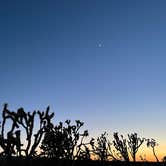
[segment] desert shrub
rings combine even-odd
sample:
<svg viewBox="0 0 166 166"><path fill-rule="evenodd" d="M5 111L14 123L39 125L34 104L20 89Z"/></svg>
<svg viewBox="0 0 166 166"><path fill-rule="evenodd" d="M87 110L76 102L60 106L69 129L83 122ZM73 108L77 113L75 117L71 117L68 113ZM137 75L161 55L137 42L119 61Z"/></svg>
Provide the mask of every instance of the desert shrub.
<svg viewBox="0 0 166 166"><path fill-rule="evenodd" d="M53 157L57 159L67 159L71 160L80 159L90 159L90 151L88 145L90 145L90 141L89 143L85 143L84 140L88 135L88 131L86 130L82 133L80 133L80 129L83 125L84 123L78 120L75 121L76 124L71 124L71 122L70 120L66 120L65 123L60 122L59 124L55 126L53 125L49 126L46 130L44 136L44 138L40 147L42 151L40 155L45 156L51 158Z"/></svg>

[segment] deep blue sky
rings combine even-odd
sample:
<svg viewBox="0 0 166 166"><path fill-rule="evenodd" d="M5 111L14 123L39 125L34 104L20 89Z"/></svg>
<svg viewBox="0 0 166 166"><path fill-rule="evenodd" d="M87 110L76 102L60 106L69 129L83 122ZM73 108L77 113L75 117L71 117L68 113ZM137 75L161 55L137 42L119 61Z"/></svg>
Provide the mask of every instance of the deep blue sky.
<svg viewBox="0 0 166 166"><path fill-rule="evenodd" d="M45 109L49 104L55 113L55 120L59 121L67 119L79 119L85 122L85 127L89 129L92 134L99 134L104 131L119 131L125 133L135 131L144 136L153 137L159 140L166 140L165 129L166 105L166 15L166 1L162 0L54 0L6 0L0 2L0 99L1 109L4 102L8 102L11 109L15 109L22 106L28 111L36 109Z"/></svg>

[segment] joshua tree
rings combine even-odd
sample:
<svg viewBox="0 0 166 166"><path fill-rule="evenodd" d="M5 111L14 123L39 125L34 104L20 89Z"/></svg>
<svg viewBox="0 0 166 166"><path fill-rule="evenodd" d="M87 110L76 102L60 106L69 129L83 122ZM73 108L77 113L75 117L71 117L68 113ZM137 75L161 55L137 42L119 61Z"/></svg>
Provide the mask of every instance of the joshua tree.
<svg viewBox="0 0 166 166"><path fill-rule="evenodd" d="M49 114L49 108L48 106L45 112L35 111L26 113L23 108L19 108L16 112L9 111L6 103L2 112L2 125L0 139L0 145L3 150L4 151L0 154L3 154L9 157L16 154L20 156L21 156L21 152L24 151L26 156L28 157L33 156L35 155L35 151L40 142L43 135L45 129L51 122L51 120L54 115L54 113ZM24 148L20 148L22 147L20 135L21 135L21 130L17 129L21 128L25 129L26 135L26 141L27 143ZM34 130L35 116L38 115L39 119L39 129L36 134L34 134ZM10 130L7 132L5 137L5 125L7 121L10 121L11 126Z"/></svg>
<svg viewBox="0 0 166 166"><path fill-rule="evenodd" d="M127 140L128 143L129 151L132 157L134 162L136 161L136 154L139 148L143 143L145 139L143 138L138 137L137 133L131 133L133 134L128 134L128 142Z"/></svg>
<svg viewBox="0 0 166 166"><path fill-rule="evenodd" d="M37 111L37 113L39 117L39 128L36 134L34 134L34 141L32 146L31 147L29 155L32 156L35 154L35 151L37 147L41 141L43 135L45 130L49 125L50 127L51 121L52 117L53 119L54 113L49 114L49 109L51 108L47 107L46 111L44 112ZM27 124L27 132L29 127ZM30 135L32 132L33 131L30 131ZM28 137L28 132L27 135Z"/></svg>
<svg viewBox="0 0 166 166"><path fill-rule="evenodd" d="M67 125L63 125L63 123L61 122L56 126L52 125L45 130L44 138L40 147L43 152L40 154L49 157L53 157L59 159L67 159L71 160L84 158L82 159L90 159L90 151L88 147L89 144L90 146L90 143L84 143L84 138L88 136L88 132L86 129L81 135L79 131L81 127L82 127L84 123L78 120L74 121L76 122L76 125L71 125L71 121L70 120L66 120L65 123Z"/></svg>
<svg viewBox="0 0 166 166"><path fill-rule="evenodd" d="M2 150L1 155L4 155L11 158L12 154L16 154L17 152L17 155L21 153L21 146L19 134L20 134L20 130L17 130L19 127L17 120L18 116L17 117L17 113L9 111L7 108L7 104L4 104L4 107L2 113L2 122L0 138L0 145ZM11 126L9 127L8 125L9 131L5 131L5 125L7 121L8 120L12 121L11 122ZM15 132L13 131L16 130ZM6 138L5 136L6 133Z"/></svg>
<svg viewBox="0 0 166 166"><path fill-rule="evenodd" d="M113 136L114 136L113 144L116 149L120 154L123 158L124 160L128 162L129 161L129 157L127 149L127 146L126 139L123 138L123 135L121 135L120 139L117 132L115 132Z"/></svg>
<svg viewBox="0 0 166 166"><path fill-rule="evenodd" d="M111 143L107 137L108 135L105 131L104 133L100 135L97 139L96 145L94 142L92 145L93 153L98 156L99 160L103 161L112 160L117 160L119 159L117 155L116 155L114 150L112 150Z"/></svg>
<svg viewBox="0 0 166 166"><path fill-rule="evenodd" d="M155 151L155 147L159 145L157 144L156 140L151 138L152 139L146 139L147 143L147 147L151 147L152 148L153 154L155 157L157 162L159 162L159 160L157 156Z"/></svg>

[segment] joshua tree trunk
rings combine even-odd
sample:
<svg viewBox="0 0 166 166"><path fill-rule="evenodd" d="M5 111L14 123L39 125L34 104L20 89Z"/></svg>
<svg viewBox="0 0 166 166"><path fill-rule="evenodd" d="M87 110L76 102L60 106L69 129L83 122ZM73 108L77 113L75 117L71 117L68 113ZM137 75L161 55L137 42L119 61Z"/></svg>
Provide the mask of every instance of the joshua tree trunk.
<svg viewBox="0 0 166 166"><path fill-rule="evenodd" d="M136 162L136 154L133 154L133 162Z"/></svg>
<svg viewBox="0 0 166 166"><path fill-rule="evenodd" d="M153 146L153 153L155 157L157 162L159 162L159 160L155 152L155 148Z"/></svg>

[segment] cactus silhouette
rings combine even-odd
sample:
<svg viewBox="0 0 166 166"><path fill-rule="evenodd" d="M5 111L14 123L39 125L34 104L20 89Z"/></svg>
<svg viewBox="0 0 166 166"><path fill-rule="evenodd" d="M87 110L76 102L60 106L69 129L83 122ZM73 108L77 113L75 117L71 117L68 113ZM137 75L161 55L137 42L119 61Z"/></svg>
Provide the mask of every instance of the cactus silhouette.
<svg viewBox="0 0 166 166"><path fill-rule="evenodd" d="M125 140L122 134L120 137L120 139L117 132L116 131L113 135L114 137L113 144L115 148L120 154L123 158L124 160L128 162L129 161L129 157L127 149L127 145L126 138Z"/></svg>
<svg viewBox="0 0 166 166"><path fill-rule="evenodd" d="M146 139L147 143L147 147L151 147L153 152L153 154L155 157L157 162L159 162L159 160L157 156L155 151L155 147L158 146L158 145L155 139L151 138L152 139Z"/></svg>
<svg viewBox="0 0 166 166"><path fill-rule="evenodd" d="M1 155L6 155L4 156L11 157L13 153L14 154L20 154L21 148L18 148L21 146L21 142L19 145L18 142L20 141L18 137L19 135L18 136L19 132L19 130L18 129L16 133L14 133L15 128L16 129L20 127L19 126L17 120L18 118L17 113L9 111L7 108L9 106L6 104L4 104L4 107L2 113L2 123L0 139L0 145L2 149ZM9 131L7 132L6 133L6 138L5 135L5 124L7 120L10 120L11 122L11 127ZM16 146L16 150L15 148Z"/></svg>
<svg viewBox="0 0 166 166"><path fill-rule="evenodd" d="M23 151L27 157L33 156L35 155L35 151L39 144L43 135L46 126L50 124L52 119L54 115L54 113L49 114L49 108L48 106L45 112L35 111L26 113L23 108L19 108L16 113L9 110L7 109L8 105L4 103L4 107L2 113L2 123L0 139L0 145L3 150L2 149L1 155L5 155L9 157L13 155L16 155L21 156ZM20 148L24 145L21 142L21 130L18 130L18 128L23 129L25 129L27 146L26 144L24 148ZM35 116L38 115L39 121L39 129L35 135L34 133L34 128ZM5 125L8 121L12 122L10 124L12 125L8 125L9 131L7 132L5 137Z"/></svg>
<svg viewBox="0 0 166 166"><path fill-rule="evenodd" d="M134 162L136 161L136 154L139 148L143 143L145 139L143 138L138 137L137 133L130 133L132 134L128 134L128 142L127 140L128 144L129 149L128 147L130 153L132 157Z"/></svg>
<svg viewBox="0 0 166 166"><path fill-rule="evenodd" d="M105 132L99 136L96 141L97 142L92 144L93 153L97 156L99 160L104 161L114 160L114 161L116 160L120 160L119 156L118 156L114 150L112 150L112 144L107 137L108 137L108 134Z"/></svg>

